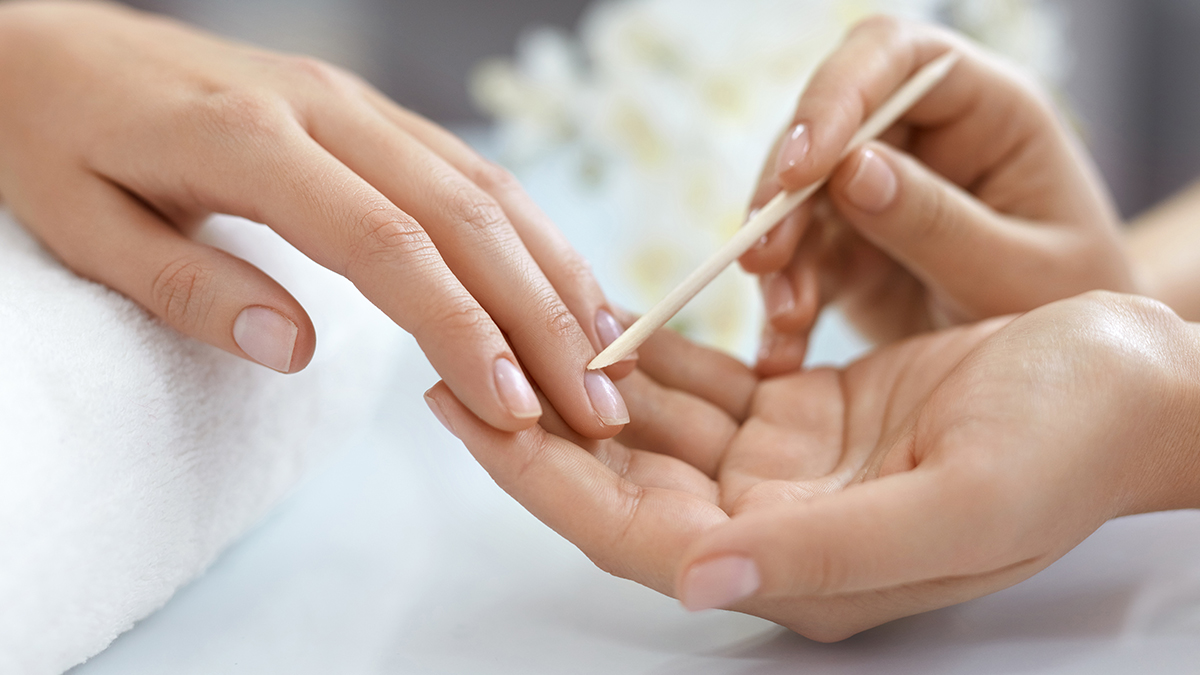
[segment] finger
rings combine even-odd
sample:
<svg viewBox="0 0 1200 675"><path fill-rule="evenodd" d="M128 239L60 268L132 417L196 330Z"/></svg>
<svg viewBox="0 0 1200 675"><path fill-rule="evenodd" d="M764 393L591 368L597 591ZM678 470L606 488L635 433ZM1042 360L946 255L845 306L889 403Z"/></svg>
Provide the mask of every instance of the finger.
<svg viewBox="0 0 1200 675"><path fill-rule="evenodd" d="M849 33L843 43L814 73L799 101L790 127L773 161L776 179L785 190L796 190L820 180L832 171L849 141L867 118L915 71L950 49L964 47L963 41L953 38L948 32L909 23L900 19L881 16L862 22ZM963 87L957 82L968 76L967 68L957 67L915 107L942 105L948 91Z"/></svg>
<svg viewBox="0 0 1200 675"><path fill-rule="evenodd" d="M793 212L786 217L751 249L739 259L744 270L752 274L767 274L781 270L791 258L796 247L804 236L812 219L811 200L801 205Z"/></svg>
<svg viewBox="0 0 1200 675"><path fill-rule="evenodd" d="M689 493L655 487L643 487L618 475L595 457L573 444L535 428L515 433L505 433L484 425L459 403L444 384L438 384L426 395L433 409L500 486L539 519L575 545L605 571L642 583L663 593L673 594L674 570L685 548L701 533L724 521L727 517L713 503ZM678 462L679 468L696 471Z"/></svg>
<svg viewBox="0 0 1200 675"><path fill-rule="evenodd" d="M784 270L764 277L761 282L766 314L766 320L755 370L760 377L773 377L800 370L806 357L809 336L823 305L822 278L820 272L822 245L820 228L813 227L796 249L792 260Z"/></svg>
<svg viewBox="0 0 1200 675"><path fill-rule="evenodd" d="M1026 309L1030 300L1042 297L1048 302L1059 296L1049 295L1053 287L1038 270L1045 256L1036 252L1060 250L1066 242L1063 233L1051 228L1028 227L1000 215L954 184L935 173L911 157L884 144L872 143L852 155L837 171L830 182L830 197L841 215L861 235L904 266L938 296L950 301L951 306L971 307L988 317ZM996 275L979 274L981 269L1001 269L1013 271L1002 276L1006 287L1000 288ZM1021 299L1019 306L1011 303L1017 298Z"/></svg>
<svg viewBox="0 0 1200 675"><path fill-rule="evenodd" d="M617 438L623 445L677 458L695 467L711 478L715 478L725 450L738 430L738 423L723 410L705 400L679 390L663 387L639 370L627 378L619 385L633 412L630 422Z"/></svg>
<svg viewBox="0 0 1200 675"><path fill-rule="evenodd" d="M747 597L817 597L893 587L946 576L977 574L1000 568L1014 561L1004 557L1018 555L1007 539L1003 509L993 507L1002 501L988 497L998 489L979 480L961 480L945 471L917 470L893 475L799 503L747 513L702 536L688 552L680 569L680 593L686 607L719 600L720 607Z"/></svg>
<svg viewBox="0 0 1200 675"><path fill-rule="evenodd" d="M272 98L235 92L206 99L203 105L185 110L197 133L178 135L173 123L149 129L140 141L147 149L145 162L134 167L115 151L98 170L140 194L188 196L187 210L207 210L237 215L266 223L314 261L349 278L372 302L413 335L431 361L457 395L483 419L499 428L513 430L532 426L542 410L531 387L519 369L517 358L489 315L448 268L427 233L412 218L318 144L299 126L293 109ZM215 170L211 167L236 167L232 170Z"/></svg>
<svg viewBox="0 0 1200 675"><path fill-rule="evenodd" d="M628 411L617 390L605 374L585 369L597 352L577 320L534 260L496 201L434 153L367 106L340 104L310 115L309 130L314 139L421 224L454 274L509 338L524 367L564 419L580 433L593 438L612 436L628 419Z"/></svg>
<svg viewBox="0 0 1200 675"><path fill-rule="evenodd" d="M588 263L575 249L508 170L483 158L459 138L421 116L399 106L369 86L364 86L365 95L375 108L394 124L411 135L497 201L530 254L564 303L576 318L595 349L599 352L610 344L626 329L616 319ZM620 379L634 370L637 357L635 353L604 371L613 379Z"/></svg>
<svg viewBox="0 0 1200 675"><path fill-rule="evenodd" d="M186 238L122 189L98 178L90 178L56 201L55 212L47 215L55 224L42 230L47 242L73 270L120 291L182 333L285 374L300 371L310 362L315 348L315 332L310 319L298 302L268 275L244 260Z"/></svg>
<svg viewBox="0 0 1200 675"><path fill-rule="evenodd" d="M739 422L744 419L757 383L754 373L738 360L724 353L703 347L668 329L655 332L640 348L639 369L663 387L680 391L710 402ZM620 317L630 324L633 318L621 312Z"/></svg>

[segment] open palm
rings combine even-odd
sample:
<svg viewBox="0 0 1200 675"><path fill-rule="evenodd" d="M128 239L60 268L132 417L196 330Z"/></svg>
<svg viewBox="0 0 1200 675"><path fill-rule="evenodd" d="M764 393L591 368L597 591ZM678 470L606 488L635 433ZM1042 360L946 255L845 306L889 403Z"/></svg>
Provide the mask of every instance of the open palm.
<svg viewBox="0 0 1200 675"><path fill-rule="evenodd" d="M1002 319L916 338L875 352L843 370L820 369L764 380L735 360L662 331L641 350L640 370L621 383L633 420L616 440L586 441L548 415L540 427L510 435L479 423L438 384L429 398L500 486L606 570L683 599L691 607L725 606L771 619L815 639L836 640L885 621L988 594L1029 577L1075 546L1106 520L1120 514L1162 507L1146 479L1163 455L1161 424L1167 384L1185 379L1160 357L1165 349L1196 349L1193 330L1162 305L1126 296L1099 294L1057 303L1014 320Z"/></svg>

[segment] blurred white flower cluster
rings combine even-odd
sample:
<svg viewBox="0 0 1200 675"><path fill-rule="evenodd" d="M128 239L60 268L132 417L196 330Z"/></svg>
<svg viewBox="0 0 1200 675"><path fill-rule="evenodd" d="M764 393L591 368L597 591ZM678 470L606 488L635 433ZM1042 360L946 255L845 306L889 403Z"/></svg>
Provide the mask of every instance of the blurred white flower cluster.
<svg viewBox="0 0 1200 675"><path fill-rule="evenodd" d="M544 198L548 174L555 200L604 206L605 218L578 219L551 211L593 262L612 299L643 312L727 239L744 219L746 205L767 151L787 119L807 77L853 23L875 12L947 22L1054 82L1063 70L1064 59L1059 17L1044 1L1026 0L600 0L585 13L577 37L552 27L530 30L518 44L515 57L481 63L471 84L475 100L494 117L502 160L532 186L535 197ZM752 343L759 310L752 281L739 271L727 272L681 313L674 325L702 341L742 352Z"/></svg>

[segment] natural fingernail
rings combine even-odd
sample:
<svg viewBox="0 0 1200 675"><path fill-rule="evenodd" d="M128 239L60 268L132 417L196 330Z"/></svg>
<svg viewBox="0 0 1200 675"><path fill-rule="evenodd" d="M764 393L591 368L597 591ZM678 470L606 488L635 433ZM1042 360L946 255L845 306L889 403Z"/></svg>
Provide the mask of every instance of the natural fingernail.
<svg viewBox="0 0 1200 675"><path fill-rule="evenodd" d="M590 371L585 374L585 387L590 400L596 413L606 425L615 426L627 424L629 420L628 410L622 396L607 375L598 371Z"/></svg>
<svg viewBox="0 0 1200 675"><path fill-rule="evenodd" d="M769 242L769 235L764 235L755 243L754 248L755 250L759 250L765 248Z"/></svg>
<svg viewBox="0 0 1200 675"><path fill-rule="evenodd" d="M857 208L868 213L879 213L891 205L896 196L898 185L897 177L888 163L873 150L865 149L862 153L857 170L845 189L846 198Z"/></svg>
<svg viewBox="0 0 1200 675"><path fill-rule="evenodd" d="M500 397L513 416L521 419L536 418L542 414L541 406L533 389L519 367L507 358L501 357L496 360L494 368L494 377Z"/></svg>
<svg viewBox="0 0 1200 675"><path fill-rule="evenodd" d="M755 208L749 211L745 219L744 224L747 224L753 220L757 215L761 209Z"/></svg>
<svg viewBox="0 0 1200 675"><path fill-rule="evenodd" d="M807 127L803 124L798 124L791 129L780 149L776 162L776 174L783 174L801 163L808 154L810 147L810 139Z"/></svg>
<svg viewBox="0 0 1200 675"><path fill-rule="evenodd" d="M298 333L297 325L275 310L260 306L253 306L243 309L236 319L233 328L233 336L236 343L246 355L262 365L283 373L289 372Z"/></svg>
<svg viewBox="0 0 1200 675"><path fill-rule="evenodd" d="M785 273L777 273L769 280L764 294L767 314L769 318L773 319L792 312L796 306L796 296L791 282Z"/></svg>
<svg viewBox="0 0 1200 675"><path fill-rule="evenodd" d="M424 399L431 412L447 431L456 436L453 428L444 414L439 403L427 393L424 395Z"/></svg>
<svg viewBox="0 0 1200 675"><path fill-rule="evenodd" d="M742 556L725 556L694 565L686 574L682 584L680 599L685 608L691 611L728 607L755 594L761 585L761 579L756 564L752 559Z"/></svg>
<svg viewBox="0 0 1200 675"><path fill-rule="evenodd" d="M621 324L612 314L602 308L596 315L596 329L603 348L608 347L623 333L625 329Z"/></svg>

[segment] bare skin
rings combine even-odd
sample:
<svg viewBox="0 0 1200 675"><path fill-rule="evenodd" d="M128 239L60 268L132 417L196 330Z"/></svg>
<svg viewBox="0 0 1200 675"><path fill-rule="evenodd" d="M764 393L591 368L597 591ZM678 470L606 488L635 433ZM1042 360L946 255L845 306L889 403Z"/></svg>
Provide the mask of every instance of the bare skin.
<svg viewBox="0 0 1200 675"><path fill-rule="evenodd" d="M508 434L483 425L440 383L426 395L433 409L508 493L604 569L679 598L690 608L724 607L768 618L816 640L837 640L889 620L961 602L1011 586L1048 566L1110 518L1133 513L1200 506L1200 327L1186 323L1160 303L1132 296L1099 293L1055 303L1021 316L924 335L882 349L840 371L824 369L763 379L742 364L663 332L641 349L640 370L620 384L637 415L617 439L597 442L581 438L549 415L538 428Z"/></svg>
<svg viewBox="0 0 1200 675"><path fill-rule="evenodd" d="M0 196L17 218L74 271L119 290L187 335L283 372L297 372L309 362L317 340L307 313L285 289L251 264L188 238L188 233L212 212L239 215L267 224L309 257L346 277L398 324L414 334L431 361L462 401L488 423L510 431L534 426L542 410L526 373L576 431L591 437L611 437L625 423L628 411L608 376L584 373L587 362L621 331L587 265L506 171L483 159L446 131L391 102L358 78L326 63L231 43L174 22L104 2L0 2ZM628 374L633 364L618 364L612 376Z"/></svg>
<svg viewBox="0 0 1200 675"><path fill-rule="evenodd" d="M797 189L831 173L830 183L816 202L798 210L769 236L767 243L742 258L744 269L761 276L768 317L758 368L765 374L788 373L801 365L812 325L821 307L836 303L865 336L880 344L924 331L1030 309L1092 289L1139 292L1112 203L1088 156L1057 114L1046 95L1003 62L942 28L877 17L860 24L816 72L799 101L792 123L769 154L751 208L761 206L781 189ZM951 49L962 57L950 74L878 142L836 161L857 126L913 71Z"/></svg>

